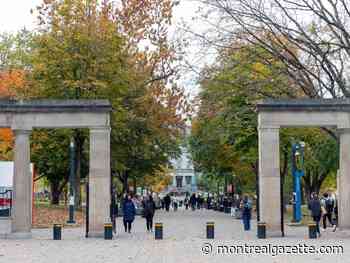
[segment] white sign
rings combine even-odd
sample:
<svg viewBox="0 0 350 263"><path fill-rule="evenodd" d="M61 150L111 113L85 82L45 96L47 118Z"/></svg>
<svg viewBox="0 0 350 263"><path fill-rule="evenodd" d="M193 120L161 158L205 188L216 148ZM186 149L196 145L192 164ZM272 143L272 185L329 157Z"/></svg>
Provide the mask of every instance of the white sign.
<svg viewBox="0 0 350 263"><path fill-rule="evenodd" d="M69 199L69 205L74 205L74 196L70 196Z"/></svg>
<svg viewBox="0 0 350 263"><path fill-rule="evenodd" d="M14 164L12 161L0 161L0 187L12 187L13 185ZM31 171L33 175L33 164L31 164Z"/></svg>

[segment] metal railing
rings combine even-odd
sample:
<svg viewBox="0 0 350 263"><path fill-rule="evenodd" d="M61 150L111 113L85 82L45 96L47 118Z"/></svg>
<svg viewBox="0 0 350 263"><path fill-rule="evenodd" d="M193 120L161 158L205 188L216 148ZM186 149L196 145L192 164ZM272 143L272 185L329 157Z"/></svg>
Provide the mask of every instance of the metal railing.
<svg viewBox="0 0 350 263"><path fill-rule="evenodd" d="M8 217L11 215L12 205L12 190L5 190L4 192L0 192L0 217Z"/></svg>

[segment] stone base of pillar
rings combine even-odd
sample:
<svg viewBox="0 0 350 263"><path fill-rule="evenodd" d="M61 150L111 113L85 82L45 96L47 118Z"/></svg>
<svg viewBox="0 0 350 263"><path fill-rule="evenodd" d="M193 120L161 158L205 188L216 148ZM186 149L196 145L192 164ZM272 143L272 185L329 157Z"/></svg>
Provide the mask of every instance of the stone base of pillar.
<svg viewBox="0 0 350 263"><path fill-rule="evenodd" d="M7 239L31 239L32 237L32 233L30 232L13 232L7 235Z"/></svg>
<svg viewBox="0 0 350 263"><path fill-rule="evenodd" d="M273 237L271 238L278 237L282 237L282 234L280 230L279 231L275 230L277 231L268 231L267 229L266 234L267 237Z"/></svg>
<svg viewBox="0 0 350 263"><path fill-rule="evenodd" d="M90 238L103 238L104 236L104 232L93 232L89 231L88 236Z"/></svg>

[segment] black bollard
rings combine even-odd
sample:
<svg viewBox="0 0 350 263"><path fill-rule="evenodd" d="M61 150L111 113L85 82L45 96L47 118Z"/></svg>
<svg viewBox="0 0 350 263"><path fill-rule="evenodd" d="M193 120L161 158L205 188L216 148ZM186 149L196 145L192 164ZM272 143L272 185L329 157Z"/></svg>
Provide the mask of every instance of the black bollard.
<svg viewBox="0 0 350 263"><path fill-rule="evenodd" d="M56 240L61 240L61 236L62 226L61 224L54 224L53 227L53 239Z"/></svg>
<svg viewBox="0 0 350 263"><path fill-rule="evenodd" d="M266 237L266 223L264 222L258 222L257 227L257 237L260 239L265 239Z"/></svg>
<svg viewBox="0 0 350 263"><path fill-rule="evenodd" d="M214 222L207 222L206 227L207 240L208 239L214 239Z"/></svg>
<svg viewBox="0 0 350 263"><path fill-rule="evenodd" d="M155 238L156 240L160 240L163 239L163 224L161 223L155 223Z"/></svg>
<svg viewBox="0 0 350 263"><path fill-rule="evenodd" d="M317 230L316 223L309 223L308 226L309 238L312 239L316 239L317 237Z"/></svg>
<svg viewBox="0 0 350 263"><path fill-rule="evenodd" d="M113 227L112 223L105 223L104 226L104 239L107 240L112 240L113 238Z"/></svg>

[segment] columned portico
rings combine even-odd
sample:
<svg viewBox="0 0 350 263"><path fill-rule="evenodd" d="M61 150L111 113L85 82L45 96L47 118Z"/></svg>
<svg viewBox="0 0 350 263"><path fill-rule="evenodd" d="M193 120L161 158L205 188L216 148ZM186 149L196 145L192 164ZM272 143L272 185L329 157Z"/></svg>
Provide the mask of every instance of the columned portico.
<svg viewBox="0 0 350 263"><path fill-rule="evenodd" d="M259 189L260 221L265 222L267 226L267 236L273 236L277 234L281 235L281 217L280 178L279 129L291 127L326 127L337 130L339 135L340 149L339 168L338 199L339 229L350 228L350 99L301 99L299 100L267 100L257 104L258 114L259 144Z"/></svg>
<svg viewBox="0 0 350 263"><path fill-rule="evenodd" d="M110 218L109 212L110 212L110 127L102 127L100 128L96 128L90 129L90 164L89 187L89 224L90 222L89 233L89 237L103 237L104 225L105 221Z"/></svg>
<svg viewBox="0 0 350 263"><path fill-rule="evenodd" d="M259 201L260 213L260 219L262 222L266 222L268 230L271 236L280 235L281 233L280 194L278 190L280 187L280 172L279 165L280 161L279 150L279 128L259 128L259 175L260 197Z"/></svg>
<svg viewBox="0 0 350 263"><path fill-rule="evenodd" d="M110 217L110 119L111 104L106 100L35 100L33 101L0 101L0 127L13 129L15 136L14 161L13 202L11 216L11 233L10 237L19 238L27 238L31 236L32 217L31 213L32 205L32 181L30 169L30 143L29 139L32 129L37 128L47 128L51 129L56 128L85 128L90 129L90 162L89 185L89 199L90 203L89 216L89 237L103 237L104 224Z"/></svg>
<svg viewBox="0 0 350 263"><path fill-rule="evenodd" d="M13 191L12 227L11 231L14 237L23 238L31 238L31 229L32 219L31 212L32 208L31 204L32 194L32 180L30 166L30 143L29 138L31 131L27 129L27 130L16 129L14 132L15 136L14 159L14 168Z"/></svg>

